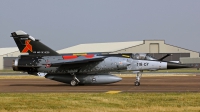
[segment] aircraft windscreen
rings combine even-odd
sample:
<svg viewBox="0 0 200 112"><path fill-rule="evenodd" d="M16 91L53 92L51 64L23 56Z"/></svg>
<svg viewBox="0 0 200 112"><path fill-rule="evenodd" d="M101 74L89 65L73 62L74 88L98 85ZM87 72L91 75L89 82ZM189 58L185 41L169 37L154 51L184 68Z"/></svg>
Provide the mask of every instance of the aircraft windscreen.
<svg viewBox="0 0 200 112"><path fill-rule="evenodd" d="M148 54L146 56L146 60L157 60Z"/></svg>
<svg viewBox="0 0 200 112"><path fill-rule="evenodd" d="M141 60L157 60L148 54L144 53L135 53L137 54L132 54L132 58L134 59Z"/></svg>
<svg viewBox="0 0 200 112"><path fill-rule="evenodd" d="M140 53L141 54L137 53L136 54L132 54L132 58L135 59L141 60L145 60L146 54Z"/></svg>

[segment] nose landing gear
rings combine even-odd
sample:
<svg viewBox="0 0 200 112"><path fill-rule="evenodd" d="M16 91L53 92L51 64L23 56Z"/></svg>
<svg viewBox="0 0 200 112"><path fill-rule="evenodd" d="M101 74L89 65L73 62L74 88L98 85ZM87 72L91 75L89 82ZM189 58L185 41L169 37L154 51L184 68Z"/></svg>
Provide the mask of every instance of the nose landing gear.
<svg viewBox="0 0 200 112"><path fill-rule="evenodd" d="M140 80L142 76L142 71L138 72L137 71L136 77L135 86L140 86Z"/></svg>

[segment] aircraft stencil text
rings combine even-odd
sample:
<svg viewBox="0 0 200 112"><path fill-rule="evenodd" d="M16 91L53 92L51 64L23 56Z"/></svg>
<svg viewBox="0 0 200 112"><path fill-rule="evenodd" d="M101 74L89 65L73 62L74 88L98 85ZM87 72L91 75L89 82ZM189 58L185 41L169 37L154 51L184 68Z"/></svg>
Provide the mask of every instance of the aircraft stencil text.
<svg viewBox="0 0 200 112"><path fill-rule="evenodd" d="M137 63L137 66L148 66L149 63Z"/></svg>

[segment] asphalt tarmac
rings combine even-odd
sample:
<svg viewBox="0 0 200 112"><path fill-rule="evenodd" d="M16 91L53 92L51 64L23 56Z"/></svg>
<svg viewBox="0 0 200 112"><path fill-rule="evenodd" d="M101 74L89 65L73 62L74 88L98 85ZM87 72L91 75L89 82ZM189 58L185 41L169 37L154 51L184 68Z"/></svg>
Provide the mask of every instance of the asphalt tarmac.
<svg viewBox="0 0 200 112"><path fill-rule="evenodd" d="M119 82L111 84L95 85L87 85L77 86L73 87L67 84L62 83L54 81L47 79L0 79L0 92L3 93L49 93L47 92L56 93L60 93L65 92L63 93L74 92L78 92L82 93L87 92L85 93L92 92L102 93L105 92L109 92L113 93L118 92L200 92L200 76L198 75L196 76L164 76L146 77L142 77L140 86L134 86L135 77L127 77L123 78L123 80Z"/></svg>

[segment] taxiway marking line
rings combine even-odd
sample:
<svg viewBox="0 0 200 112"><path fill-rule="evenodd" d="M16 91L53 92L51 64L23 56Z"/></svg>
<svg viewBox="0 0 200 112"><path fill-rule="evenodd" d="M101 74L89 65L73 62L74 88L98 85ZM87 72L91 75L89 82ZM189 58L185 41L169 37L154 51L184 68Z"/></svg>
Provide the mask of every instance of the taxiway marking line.
<svg viewBox="0 0 200 112"><path fill-rule="evenodd" d="M123 91L109 91L105 93L114 94L119 93Z"/></svg>

